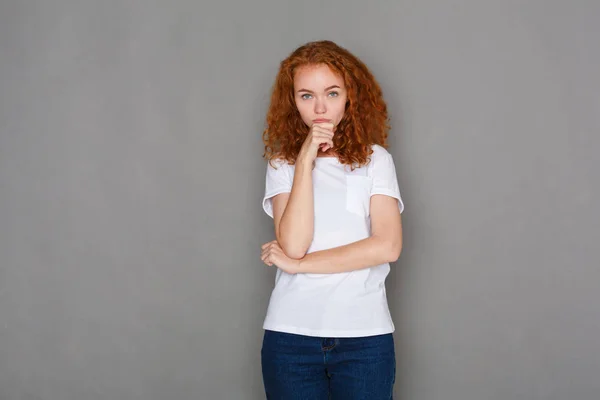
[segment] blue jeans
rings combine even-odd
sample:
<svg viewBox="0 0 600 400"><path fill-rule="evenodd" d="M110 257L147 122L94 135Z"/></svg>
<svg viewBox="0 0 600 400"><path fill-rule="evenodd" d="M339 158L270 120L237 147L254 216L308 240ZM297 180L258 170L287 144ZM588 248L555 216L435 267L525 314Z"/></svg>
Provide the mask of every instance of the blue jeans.
<svg viewBox="0 0 600 400"><path fill-rule="evenodd" d="M363 400L391 400L396 368L394 343L392 334L351 338L320 338L265 330L261 352L262 372L267 400Z"/></svg>

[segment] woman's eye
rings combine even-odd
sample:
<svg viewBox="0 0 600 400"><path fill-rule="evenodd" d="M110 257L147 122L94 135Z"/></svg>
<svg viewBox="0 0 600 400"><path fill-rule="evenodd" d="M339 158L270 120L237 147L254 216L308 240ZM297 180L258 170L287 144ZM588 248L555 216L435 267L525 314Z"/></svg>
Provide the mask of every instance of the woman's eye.
<svg viewBox="0 0 600 400"><path fill-rule="evenodd" d="M309 94L304 94L301 96L303 97L301 98L306 100L310 98L312 96Z"/></svg>
<svg viewBox="0 0 600 400"><path fill-rule="evenodd" d="M337 97L338 96L338 92L337 92L333 91L335 92L330 92L329 95L333 97Z"/></svg>

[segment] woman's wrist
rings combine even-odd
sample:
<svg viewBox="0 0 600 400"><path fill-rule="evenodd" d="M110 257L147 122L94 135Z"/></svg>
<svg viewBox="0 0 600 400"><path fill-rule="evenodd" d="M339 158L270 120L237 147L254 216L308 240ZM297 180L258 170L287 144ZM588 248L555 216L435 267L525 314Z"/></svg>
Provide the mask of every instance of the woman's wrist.
<svg viewBox="0 0 600 400"><path fill-rule="evenodd" d="M312 171L314 164L314 160L311 159L307 157L299 156L296 161L297 167L301 170L297 172L306 171Z"/></svg>

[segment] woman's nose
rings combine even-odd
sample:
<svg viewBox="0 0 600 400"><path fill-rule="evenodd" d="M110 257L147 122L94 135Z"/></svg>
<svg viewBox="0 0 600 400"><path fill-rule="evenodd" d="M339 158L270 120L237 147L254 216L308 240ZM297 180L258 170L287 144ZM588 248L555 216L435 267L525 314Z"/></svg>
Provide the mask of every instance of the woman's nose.
<svg viewBox="0 0 600 400"><path fill-rule="evenodd" d="M315 103L315 113L320 114L322 114L326 112L326 107L324 102L322 101L317 100Z"/></svg>

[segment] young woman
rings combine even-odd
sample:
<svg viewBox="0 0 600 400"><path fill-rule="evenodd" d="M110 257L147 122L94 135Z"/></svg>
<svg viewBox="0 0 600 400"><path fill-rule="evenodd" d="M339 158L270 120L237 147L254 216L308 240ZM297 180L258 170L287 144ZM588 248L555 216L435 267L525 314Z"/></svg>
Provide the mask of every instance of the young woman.
<svg viewBox="0 0 600 400"><path fill-rule="evenodd" d="M263 245L261 258L266 265L277 267L276 278L264 325L265 331L261 353L263 380L268 399L286 400L303 399L366 399L370 400L391 399L395 375L394 327L388 307L384 282L390 270L389 263L398 259L402 246L401 214L403 207L392 157L385 147L389 129L387 110L380 87L366 66L351 53L330 41L317 41L301 46L282 62L274 86L264 134L265 157L268 161L263 206L265 212L273 218L276 240Z"/></svg>

